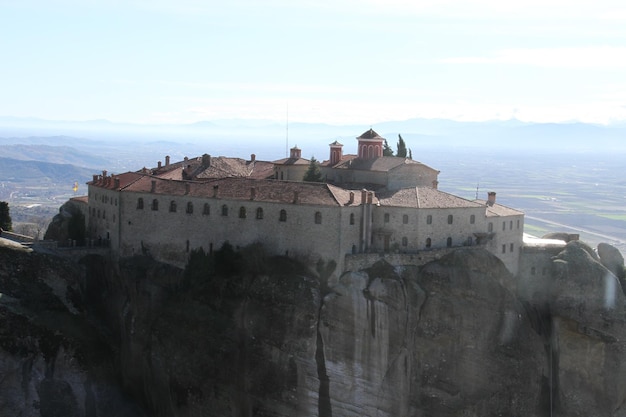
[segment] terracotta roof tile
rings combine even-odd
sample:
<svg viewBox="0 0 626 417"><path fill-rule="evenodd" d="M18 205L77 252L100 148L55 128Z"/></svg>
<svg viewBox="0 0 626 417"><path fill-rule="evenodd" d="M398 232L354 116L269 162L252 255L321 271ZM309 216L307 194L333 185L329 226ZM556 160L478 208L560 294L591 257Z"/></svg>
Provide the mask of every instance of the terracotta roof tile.
<svg viewBox="0 0 626 417"><path fill-rule="evenodd" d="M384 139L377 133L372 129L371 128L365 132L358 137L357 139Z"/></svg>
<svg viewBox="0 0 626 417"><path fill-rule="evenodd" d="M523 212L500 204L496 203L490 206L488 205L486 200L477 199L473 201L485 207L486 207L486 216L489 217L510 216L519 215L523 215Z"/></svg>

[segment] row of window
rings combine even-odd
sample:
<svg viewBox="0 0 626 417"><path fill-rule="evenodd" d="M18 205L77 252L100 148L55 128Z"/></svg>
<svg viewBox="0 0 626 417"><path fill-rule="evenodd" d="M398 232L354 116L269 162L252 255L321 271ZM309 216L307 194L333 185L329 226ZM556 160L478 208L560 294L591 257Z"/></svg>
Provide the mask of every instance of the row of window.
<svg viewBox="0 0 626 417"><path fill-rule="evenodd" d="M409 216L406 214L404 214L402 220L403 224L408 224L409 222ZM390 214L385 212L384 217L384 222L389 224L390 220ZM433 216L431 215L427 215L426 219L426 223L430 225L433 221ZM447 223L449 224L453 224L454 218L451 214L447 216ZM474 214L470 215L470 224L475 224L475 222L476 218Z"/></svg>
<svg viewBox="0 0 626 417"><path fill-rule="evenodd" d="M255 214L255 219L264 219L264 212L262 207L257 207ZM287 212L285 209L281 209L279 213L279 221L283 222L287 222ZM322 212L316 211L314 215L314 220L315 224L322 224ZM247 211L246 207L242 206L239 209L238 218L247 218ZM151 210L155 211L159 211L159 203L158 199L153 199L151 205ZM229 207L224 204L221 208L221 216L229 216ZM172 200L169 206L169 212L177 212L177 205L176 201ZM188 202L186 208L186 213L193 214L194 210L193 202ZM210 205L205 202L202 213L204 215L210 215ZM140 210L144 209L144 203L143 198L139 198L137 202L137 209ZM354 214L351 214L350 219L350 224L354 224Z"/></svg>
<svg viewBox="0 0 626 417"><path fill-rule="evenodd" d="M105 204L109 204L117 206L118 203L117 198L116 198L111 197L110 199L108 195L100 195L96 193L95 196L96 197L96 201L100 200L101 202Z"/></svg>
<svg viewBox="0 0 626 417"><path fill-rule="evenodd" d="M471 246L475 243L472 237L468 237L467 239L464 243L465 246ZM425 248L428 248L427 249L432 247L432 240L431 238L427 238L425 242ZM407 247L408 245L408 238L406 237L402 237L401 242L401 243L403 247ZM446 238L446 246L448 247L452 247L453 241L451 237Z"/></svg>

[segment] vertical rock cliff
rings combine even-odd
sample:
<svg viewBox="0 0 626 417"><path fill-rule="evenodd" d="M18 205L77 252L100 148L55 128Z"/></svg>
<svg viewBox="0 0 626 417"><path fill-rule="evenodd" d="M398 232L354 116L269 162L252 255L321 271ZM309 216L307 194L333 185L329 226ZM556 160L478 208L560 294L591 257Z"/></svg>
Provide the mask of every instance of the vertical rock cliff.
<svg viewBox="0 0 626 417"><path fill-rule="evenodd" d="M524 277L513 278L495 256L476 248L461 249L427 265L393 267L382 260L365 270L347 272L329 283L332 261L311 270L290 259L266 256L260 247L218 251L215 255L194 254L185 272L140 256L114 264L100 256L84 257L79 265L43 255L0 251L0 415L83 416L304 416L336 417L369 416L622 416L625 395L624 296L619 281L585 245L572 242L555 259L544 284L548 295L540 301L519 298L514 291Z"/></svg>

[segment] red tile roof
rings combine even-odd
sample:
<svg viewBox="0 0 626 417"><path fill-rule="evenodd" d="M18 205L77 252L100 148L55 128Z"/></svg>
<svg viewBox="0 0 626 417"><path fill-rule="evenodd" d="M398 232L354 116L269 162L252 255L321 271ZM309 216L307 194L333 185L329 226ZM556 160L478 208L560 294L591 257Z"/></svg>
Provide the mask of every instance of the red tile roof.
<svg viewBox="0 0 626 417"><path fill-rule="evenodd" d="M413 188L408 188L392 191L387 191L380 193L378 197L381 206L419 208L476 208L482 205L448 193L428 187L415 187Z"/></svg>

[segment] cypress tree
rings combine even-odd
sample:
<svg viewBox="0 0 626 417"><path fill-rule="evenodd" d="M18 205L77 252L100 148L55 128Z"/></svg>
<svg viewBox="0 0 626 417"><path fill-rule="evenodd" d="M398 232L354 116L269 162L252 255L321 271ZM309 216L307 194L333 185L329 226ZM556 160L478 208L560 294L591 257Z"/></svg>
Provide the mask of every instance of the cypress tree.
<svg viewBox="0 0 626 417"><path fill-rule="evenodd" d="M400 134L398 135L399 139L399 140L397 144L397 149L396 156L401 157L406 157L407 155L407 150L406 145L401 135Z"/></svg>
<svg viewBox="0 0 626 417"><path fill-rule="evenodd" d="M3 230L8 231L12 231L12 220L10 214L8 202L2 201L0 201L0 228Z"/></svg>
<svg viewBox="0 0 626 417"><path fill-rule="evenodd" d="M386 139L385 139L384 143L383 152L383 156L394 156L394 153L392 149L389 145Z"/></svg>

